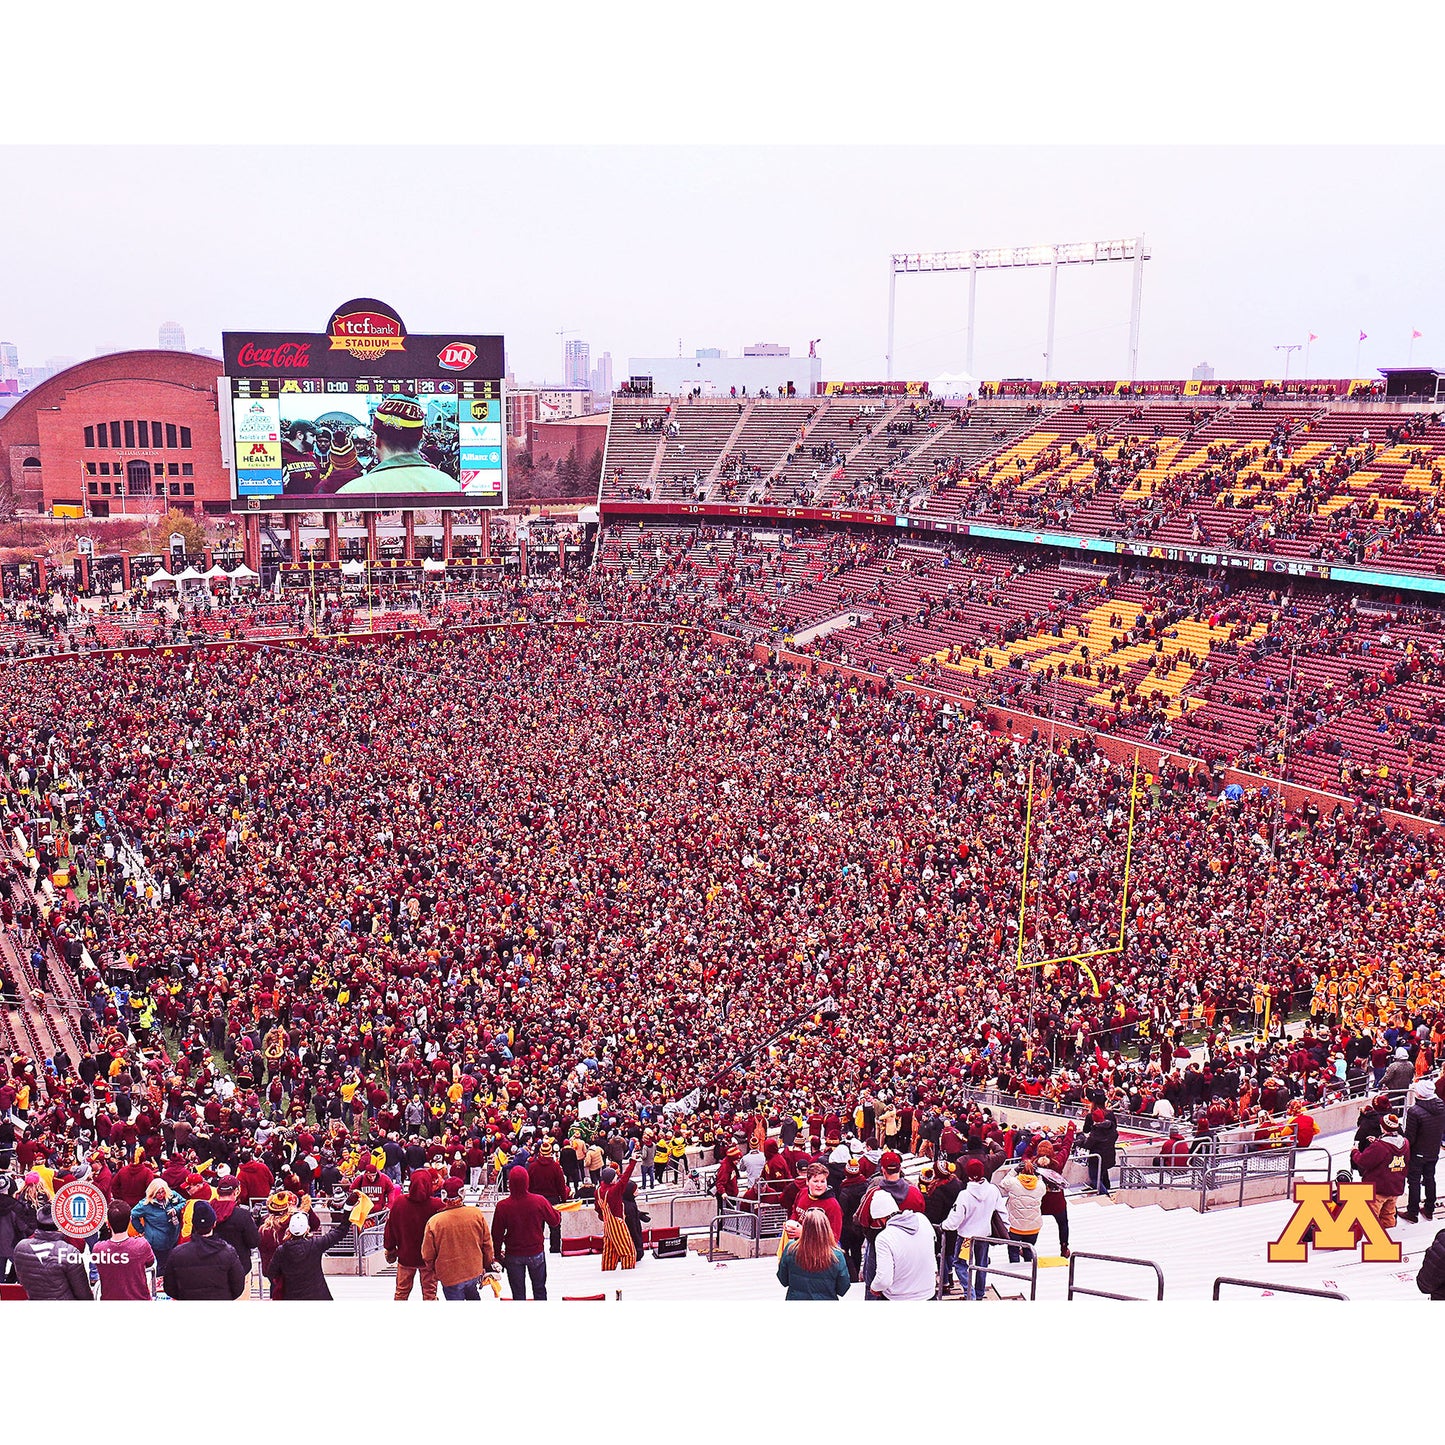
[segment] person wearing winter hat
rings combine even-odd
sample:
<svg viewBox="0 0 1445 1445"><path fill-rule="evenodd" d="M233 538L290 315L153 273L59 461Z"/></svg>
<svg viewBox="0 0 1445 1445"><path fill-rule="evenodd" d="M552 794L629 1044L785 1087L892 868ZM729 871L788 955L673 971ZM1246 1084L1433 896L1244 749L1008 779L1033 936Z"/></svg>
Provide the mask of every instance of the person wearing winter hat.
<svg viewBox="0 0 1445 1445"><path fill-rule="evenodd" d="M414 397L398 393L387 396L376 408L372 418L372 428L379 460L370 470L338 487L336 494L343 496L362 493L405 494L435 492L459 492L458 480L430 465L422 455L426 418L423 404Z"/></svg>
<svg viewBox="0 0 1445 1445"><path fill-rule="evenodd" d="M219 1179L216 1188L216 1197L212 1205L216 1215L215 1236L229 1244L235 1251L245 1273L249 1276L253 1262L253 1256L260 1243L257 1223L250 1209L241 1203L239 1181L232 1175Z"/></svg>
<svg viewBox="0 0 1445 1445"><path fill-rule="evenodd" d="M1363 1182L1375 1187L1371 1207L1382 1225L1388 1228L1396 1223L1397 1198L1406 1185L1408 1170L1408 1146L1401 1130L1399 1117L1389 1112L1380 1122L1381 1132L1362 1149L1357 1148L1351 1152L1351 1163Z"/></svg>
<svg viewBox="0 0 1445 1445"><path fill-rule="evenodd" d="M479 1209L465 1204L463 1200L463 1182L452 1176L441 1185L441 1208L428 1220L423 1233L421 1251L422 1263L434 1272L448 1301L480 1301L480 1286L483 1276L495 1273L497 1266L490 1229L484 1213Z"/></svg>
<svg viewBox="0 0 1445 1445"><path fill-rule="evenodd" d="M299 1207L288 1219L285 1237L273 1255L267 1274L272 1286L272 1298L285 1301L306 1300L332 1300L332 1296L326 1281L322 1262L325 1254L342 1240L352 1225L346 1213L325 1233L313 1234L310 1215ZM355 1205L358 1196L354 1193L347 1198L348 1209Z"/></svg>
<svg viewBox="0 0 1445 1445"><path fill-rule="evenodd" d="M845 1165L843 1181L838 1191L838 1199L843 1221L839 1242L844 1252L852 1280L862 1280L863 1259L866 1231L860 1217L861 1205L869 1187L869 1181L862 1176L859 1158L850 1158Z"/></svg>
<svg viewBox="0 0 1445 1445"><path fill-rule="evenodd" d="M934 1298L937 1284L933 1226L920 1210L900 1210L892 1195L881 1189L874 1191L870 1203L870 1218L881 1226L874 1242L875 1267L872 1281L865 1298L899 1301L916 1301Z"/></svg>
<svg viewBox="0 0 1445 1445"><path fill-rule="evenodd" d="M956 1237L956 1250L952 1267L961 1286L964 1300L982 1300L985 1294L990 1248L987 1238L993 1234L993 1216L1003 1205L1002 1194L996 1185L986 1179L983 1160L969 1157L964 1166L966 1182L953 1207L943 1223L943 1229Z"/></svg>
<svg viewBox="0 0 1445 1445"><path fill-rule="evenodd" d="M247 1290L247 1275L239 1257L229 1243L215 1235L217 1218L215 1209L208 1202L198 1201L191 1205L191 1238L174 1247L165 1265L163 1278L165 1291L170 1298L180 1300L238 1300Z"/></svg>
<svg viewBox="0 0 1445 1445"><path fill-rule="evenodd" d="M1047 1189L1033 1162L1026 1159L1011 1167L1006 1165L996 1172L992 1180L1003 1196L1007 1212L1010 1240L1036 1247L1041 1226L1043 1198ZM1011 1244L1008 1251L1009 1263L1016 1263L1021 1257L1021 1251Z"/></svg>
<svg viewBox="0 0 1445 1445"><path fill-rule="evenodd" d="M567 1200L569 1191L565 1175L555 1156L554 1141L549 1137L543 1137L537 1154L527 1169L530 1191L552 1205L555 1209ZM559 1215L557 1224L549 1226L549 1253L561 1254L561 1224Z"/></svg>
<svg viewBox="0 0 1445 1445"><path fill-rule="evenodd" d="M269 1280L271 1265L277 1251L288 1237L288 1226L293 1215L301 1208L307 1213L309 1229L319 1229L319 1218L312 1209L309 1195L299 1197L290 1190L281 1189L273 1192L267 1199L266 1217L258 1226L258 1251L262 1276ZM279 1298L272 1283L272 1298Z"/></svg>
<svg viewBox="0 0 1445 1445"><path fill-rule="evenodd" d="M1392 1100L1404 1094L1411 1086L1414 1080L1415 1072L1408 1049L1404 1047L1396 1047L1393 1058L1385 1070L1379 1084L1381 1092L1391 1096Z"/></svg>
<svg viewBox="0 0 1445 1445"><path fill-rule="evenodd" d="M1433 1218L1436 1201L1436 1173L1445 1127L1445 1074L1433 1080L1422 1077L1416 1084L1412 1104L1405 1118L1405 1136L1409 1151L1407 1165L1408 1196L1407 1209L1400 1217L1410 1223L1417 1223L1421 1217L1428 1220Z"/></svg>

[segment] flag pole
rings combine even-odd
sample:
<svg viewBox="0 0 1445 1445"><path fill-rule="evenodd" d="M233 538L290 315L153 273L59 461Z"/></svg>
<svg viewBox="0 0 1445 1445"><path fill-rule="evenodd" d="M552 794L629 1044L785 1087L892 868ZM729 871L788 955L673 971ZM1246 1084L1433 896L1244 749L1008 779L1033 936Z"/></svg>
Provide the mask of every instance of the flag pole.
<svg viewBox="0 0 1445 1445"><path fill-rule="evenodd" d="M1416 333L1412 327L1407 359L1407 364L1413 365L1413 350Z"/></svg>
<svg viewBox="0 0 1445 1445"><path fill-rule="evenodd" d="M1364 333L1361 333L1360 337L1357 341L1354 371L1354 379L1359 379L1360 371L1360 350Z"/></svg>
<svg viewBox="0 0 1445 1445"><path fill-rule="evenodd" d="M1313 333L1307 333L1307 341L1305 345L1304 372L1304 380L1308 382L1311 374L1309 361L1310 351L1310 347L1314 338Z"/></svg>

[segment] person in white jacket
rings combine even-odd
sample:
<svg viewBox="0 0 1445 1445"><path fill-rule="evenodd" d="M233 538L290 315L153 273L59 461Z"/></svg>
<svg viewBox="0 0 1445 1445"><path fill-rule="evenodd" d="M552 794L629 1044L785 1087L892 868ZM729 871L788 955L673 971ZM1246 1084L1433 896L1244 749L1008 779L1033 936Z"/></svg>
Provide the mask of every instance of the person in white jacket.
<svg viewBox="0 0 1445 1445"><path fill-rule="evenodd" d="M982 1300L985 1293L990 1246L986 1241L993 1233L993 1215L1004 1206L1000 1189L985 1178L982 1160L968 1159L966 1166L967 1182L942 1226L945 1233L955 1232L954 1258L945 1261L945 1290L950 1267L958 1278L965 1300Z"/></svg>
<svg viewBox="0 0 1445 1445"><path fill-rule="evenodd" d="M874 1195L871 1217L887 1221L875 1241L876 1266L870 1295L896 1301L932 1300L936 1292L936 1258L934 1250L934 1226L925 1216L915 1211L900 1212L892 1196L881 1190Z"/></svg>

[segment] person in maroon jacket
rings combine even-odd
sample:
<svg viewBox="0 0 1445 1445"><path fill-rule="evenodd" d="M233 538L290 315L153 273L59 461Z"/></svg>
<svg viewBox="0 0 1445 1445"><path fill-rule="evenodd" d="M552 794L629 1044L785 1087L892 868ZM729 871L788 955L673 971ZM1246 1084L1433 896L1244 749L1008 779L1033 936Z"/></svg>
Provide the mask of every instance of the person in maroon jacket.
<svg viewBox="0 0 1445 1445"><path fill-rule="evenodd" d="M427 1167L412 1171L406 1192L392 1207L384 1227L383 1244L387 1260L397 1263L397 1276L393 1299L400 1301L409 1299L416 1276L420 1272L421 1299L425 1301L437 1301L438 1282L435 1274L424 1262L421 1255L421 1245L427 1222L441 1206L441 1200L433 1197L436 1185L435 1175Z"/></svg>
<svg viewBox="0 0 1445 1445"><path fill-rule="evenodd" d="M237 1170L237 1174L243 1199L247 1201L269 1197L275 1184L274 1176L268 1166L261 1160L248 1153L243 1157L243 1161Z"/></svg>
<svg viewBox="0 0 1445 1445"><path fill-rule="evenodd" d="M156 1177L153 1171L143 1162L132 1162L123 1165L115 1174L112 1187L112 1199L122 1201L133 1209L145 1196L146 1190Z"/></svg>
<svg viewBox="0 0 1445 1445"><path fill-rule="evenodd" d="M538 1155L527 1166L530 1190L554 1206L558 1206L568 1198L568 1187L566 1179L554 1153L555 1146L553 1139L544 1137L540 1143ZM561 1231L559 1214L558 1223L550 1227L549 1253L561 1254Z"/></svg>
<svg viewBox="0 0 1445 1445"><path fill-rule="evenodd" d="M821 1209L827 1216L835 1240L841 1240L843 1232L843 1211L838 1198L830 1186L828 1165L820 1163L807 1165L804 1175L804 1187L798 1193L785 1229L788 1238L795 1240L801 1237L801 1224L804 1213L813 1208Z"/></svg>
<svg viewBox="0 0 1445 1445"><path fill-rule="evenodd" d="M512 1299L525 1300L527 1280L530 1275L534 1300L546 1300L547 1267L544 1246L544 1225L560 1230L560 1214L550 1202L531 1190L528 1168L516 1164L508 1173L508 1196L498 1203L491 1225L494 1248L507 1274Z"/></svg>

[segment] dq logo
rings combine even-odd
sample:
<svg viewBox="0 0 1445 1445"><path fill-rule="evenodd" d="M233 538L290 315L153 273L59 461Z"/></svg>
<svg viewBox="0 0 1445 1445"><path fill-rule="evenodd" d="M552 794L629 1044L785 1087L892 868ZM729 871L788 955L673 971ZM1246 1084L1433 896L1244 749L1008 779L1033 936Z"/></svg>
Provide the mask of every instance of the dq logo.
<svg viewBox="0 0 1445 1445"><path fill-rule="evenodd" d="M1363 1238L1363 1260L1367 1262L1399 1262L1402 1256L1401 1244L1391 1238L1370 1207L1375 1193L1372 1184L1346 1183L1338 1185L1339 1202L1332 1202L1330 1184L1297 1182L1294 1188L1296 1209L1279 1238L1268 1245L1268 1257L1271 1262L1303 1262L1307 1259L1308 1246L1304 1235L1314 1226L1314 1247L1325 1250L1354 1250L1358 1244L1356 1229Z"/></svg>
<svg viewBox="0 0 1445 1445"><path fill-rule="evenodd" d="M444 347L438 355L438 362L441 367L448 370L465 370L477 360L477 349L468 343L454 342Z"/></svg>

